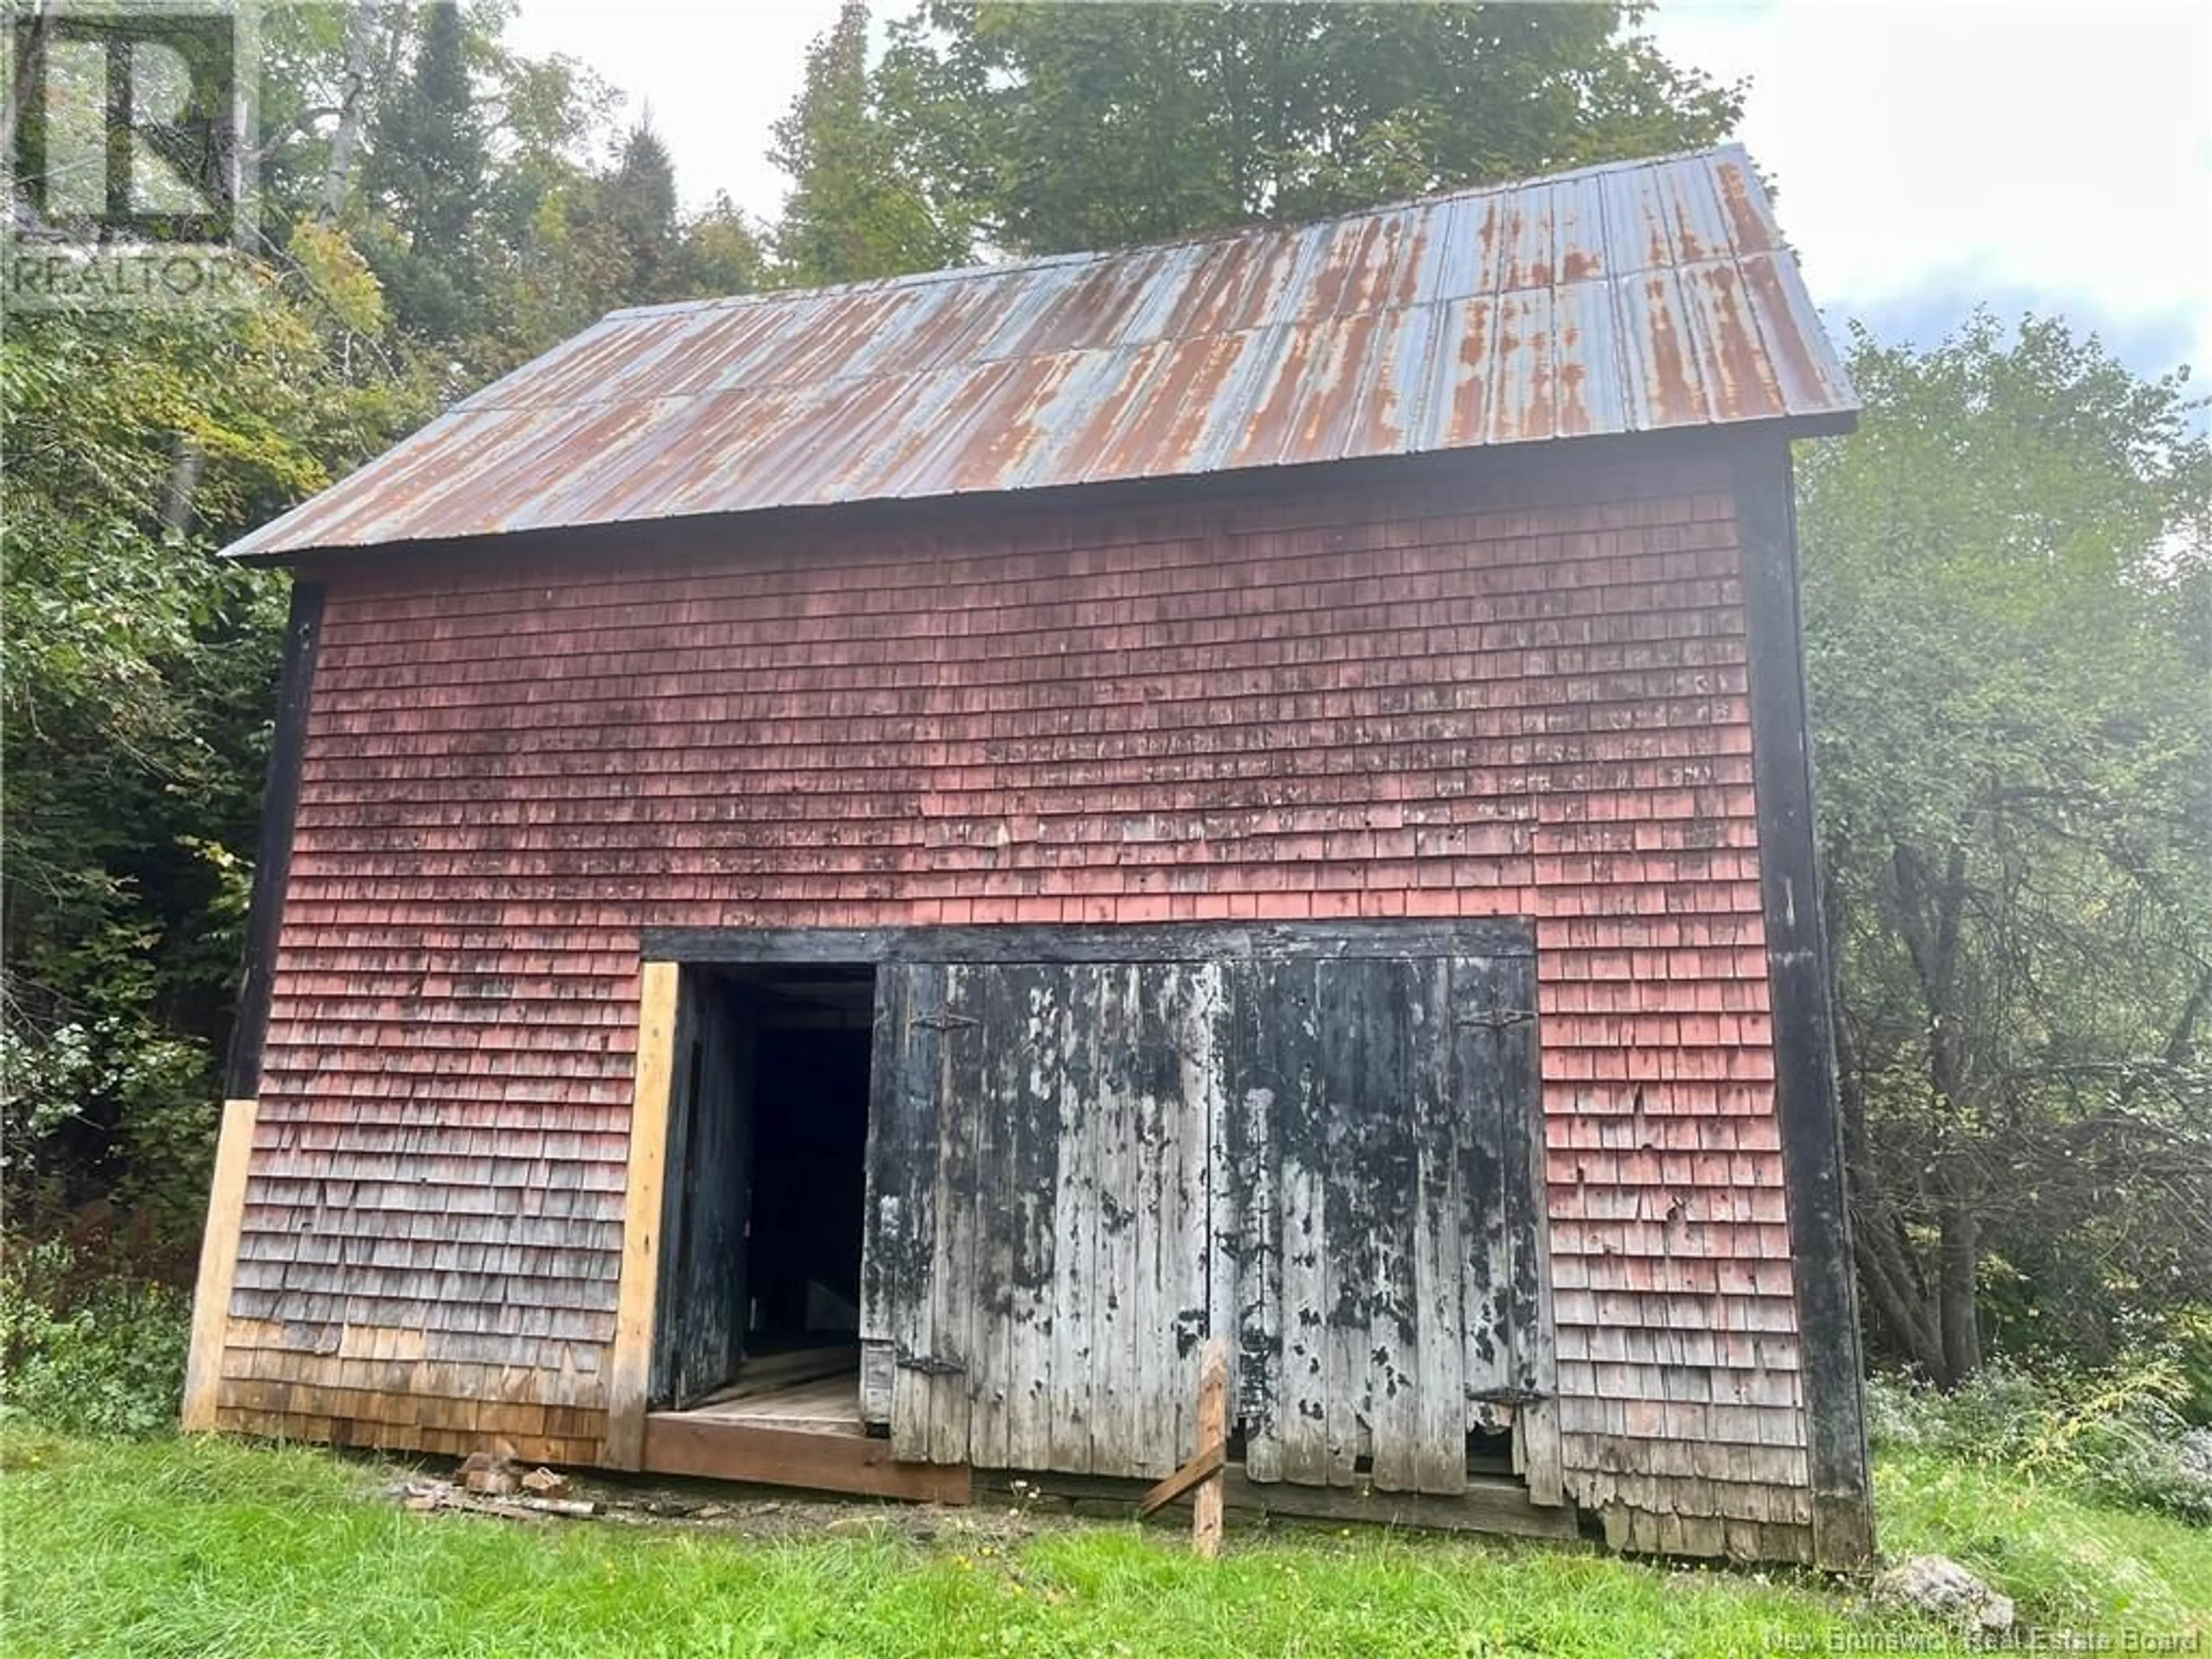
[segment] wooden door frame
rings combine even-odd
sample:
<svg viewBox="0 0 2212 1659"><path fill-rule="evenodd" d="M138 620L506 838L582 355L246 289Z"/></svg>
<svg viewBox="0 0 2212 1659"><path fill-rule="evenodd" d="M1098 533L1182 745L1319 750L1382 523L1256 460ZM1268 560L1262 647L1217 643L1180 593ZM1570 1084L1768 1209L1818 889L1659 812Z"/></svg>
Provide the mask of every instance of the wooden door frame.
<svg viewBox="0 0 2212 1659"><path fill-rule="evenodd" d="M674 959L647 959L641 963L638 1026L616 1332L609 1363L606 1426L602 1462L608 1468L634 1471L641 1468L656 1328L670 1109L675 1060L681 967Z"/></svg>

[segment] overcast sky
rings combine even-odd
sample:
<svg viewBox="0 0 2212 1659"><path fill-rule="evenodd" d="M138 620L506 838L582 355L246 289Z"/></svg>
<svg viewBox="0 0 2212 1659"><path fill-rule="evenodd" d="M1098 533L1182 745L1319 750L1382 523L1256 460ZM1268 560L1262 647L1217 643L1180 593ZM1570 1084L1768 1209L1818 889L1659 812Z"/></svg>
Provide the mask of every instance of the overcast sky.
<svg viewBox="0 0 2212 1659"><path fill-rule="evenodd" d="M1864 4L1863 0L1664 0L1648 26L1676 62L1753 83L1741 137L1779 190L1778 214L1831 323L1861 317L1887 337L1929 343L1980 299L2008 316L2033 307L2095 327L2139 372L2161 372L2185 362L2212 374L2212 8L2200 3ZM764 159L769 126L797 90L805 46L833 20L836 1L524 0L510 36L523 50L579 57L650 112L672 151L686 204L701 205L720 190L762 219L777 211L787 182Z"/></svg>

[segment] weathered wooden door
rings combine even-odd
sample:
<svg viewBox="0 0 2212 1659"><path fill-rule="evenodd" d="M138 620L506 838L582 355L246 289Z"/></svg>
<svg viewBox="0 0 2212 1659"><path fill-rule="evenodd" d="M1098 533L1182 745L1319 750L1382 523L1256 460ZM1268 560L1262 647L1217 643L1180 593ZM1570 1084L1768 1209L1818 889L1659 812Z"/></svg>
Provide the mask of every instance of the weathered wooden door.
<svg viewBox="0 0 2212 1659"><path fill-rule="evenodd" d="M1154 1476L1173 1468L1190 1446L1199 1347L1209 1330L1229 1339L1251 1478L1449 1492L1464 1488L1469 1431L1516 1416L1533 1496L1557 1483L1534 1133L1534 967L1527 950L1454 954L1377 927L1348 934L1194 936L1190 955L1145 960L888 964L880 971L862 1294L863 1415L888 1425L899 1457L1000 1468Z"/></svg>
<svg viewBox="0 0 2212 1659"><path fill-rule="evenodd" d="M1250 1479L1449 1493L1465 1490L1470 1432L1510 1425L1532 1497L1558 1502L1558 1461L1537 1137L1533 958L1520 954L1261 957L1231 964L1232 1076L1222 1151L1234 1218L1217 1272L1234 1275L1237 1400Z"/></svg>
<svg viewBox="0 0 2212 1659"><path fill-rule="evenodd" d="M757 1020L742 991L696 972L687 972L681 981L674 1032L667 1159L655 1340L648 1395L657 1407L681 1407L729 1382L738 1367L745 1325L747 1211L750 1186L751 1117Z"/></svg>
<svg viewBox="0 0 2212 1659"><path fill-rule="evenodd" d="M888 1423L898 1456L987 1467L1145 1475L1173 1468L1192 1432L1199 1343L1207 1327L1207 1138L1222 1086L1220 968L1206 962L930 964L882 972L863 1276L864 1415Z"/></svg>

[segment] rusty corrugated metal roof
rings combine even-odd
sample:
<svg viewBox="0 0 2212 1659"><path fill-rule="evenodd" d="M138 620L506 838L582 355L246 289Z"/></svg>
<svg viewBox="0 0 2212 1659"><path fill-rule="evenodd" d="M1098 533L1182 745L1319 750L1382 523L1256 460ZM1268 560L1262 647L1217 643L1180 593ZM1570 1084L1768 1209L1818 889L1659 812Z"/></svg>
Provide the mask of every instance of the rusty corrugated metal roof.
<svg viewBox="0 0 2212 1659"><path fill-rule="evenodd" d="M1846 426L1858 407L1746 154L1735 146L1468 191L1292 229L1266 228L1116 252L619 312L465 400L378 459L228 550L248 556L802 506L1024 489L1754 422L1829 431Z"/></svg>

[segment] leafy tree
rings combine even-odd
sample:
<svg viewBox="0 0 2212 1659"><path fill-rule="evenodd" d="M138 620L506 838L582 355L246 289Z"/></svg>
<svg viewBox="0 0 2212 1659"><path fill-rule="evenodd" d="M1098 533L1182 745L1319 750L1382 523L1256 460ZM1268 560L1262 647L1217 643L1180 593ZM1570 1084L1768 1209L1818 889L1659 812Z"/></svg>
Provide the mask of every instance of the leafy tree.
<svg viewBox="0 0 2212 1659"><path fill-rule="evenodd" d="M174 1243L188 1240L200 1213L259 806L284 602L283 578L220 564L211 552L386 447L452 395L544 349L617 304L755 285L763 264L757 234L728 204L681 224L667 156L647 131L603 167L615 95L571 61L526 59L502 46L499 9L353 0L271 9L264 18L260 155L264 239L257 303L231 313L104 312L11 316L0 345L0 514L6 537L0 608L9 647L0 674L6 845L4 1025L0 1025L0 1174L15 1223L95 1200L118 1203Z"/></svg>
<svg viewBox="0 0 2212 1659"><path fill-rule="evenodd" d="M708 209L686 221L683 231L683 257L684 271L691 293L699 296L721 296L750 292L763 287L768 272L769 254L763 233L720 191Z"/></svg>
<svg viewBox="0 0 2212 1659"><path fill-rule="evenodd" d="M749 292L763 285L768 264L763 234L722 195L708 210L685 219L678 214L673 173L659 139L642 126L625 143L623 161L605 176L579 171L550 179L514 240L510 316L504 319L501 346L509 362L536 354L619 307Z"/></svg>
<svg viewBox="0 0 2212 1659"><path fill-rule="evenodd" d="M803 88L787 114L775 125L770 159L793 179L793 185L775 236L775 249L783 278L801 286L837 283L959 264L968 257L969 239L965 222L942 210L921 187L867 67L868 10L863 0L845 0L835 27L809 46ZM939 112L957 120L958 112L945 108Z"/></svg>
<svg viewBox="0 0 2212 1659"><path fill-rule="evenodd" d="M1882 1341L1948 1384L1976 1370L1988 1342L2046 1342L2104 1357L2142 1310L2212 1298L2212 714L2206 633L2212 457L2177 377L2144 381L2058 321L2028 319L2011 338L1985 313L1925 355L1857 337L1852 369L1869 405L1862 431L1812 452L1802 475L1806 606L1827 890L1841 963L1841 1067L1865 1300Z"/></svg>
<svg viewBox="0 0 2212 1659"><path fill-rule="evenodd" d="M253 161L263 235L281 247L295 222L339 222L357 206L361 160L382 94L402 80L393 70L411 36L412 12L398 0L296 0L296 3L264 9L257 15L255 51L259 135Z"/></svg>
<svg viewBox="0 0 2212 1659"><path fill-rule="evenodd" d="M528 59L489 41L496 113L489 125L497 161L489 177L479 257L485 268L483 360L476 373L486 379L536 355L626 301L626 266L611 235L595 229L599 219L601 175L594 161L621 102L620 94L578 63L565 58Z"/></svg>
<svg viewBox="0 0 2212 1659"><path fill-rule="evenodd" d="M369 22L381 21L371 0L355 0L353 4L304 3L270 9L257 20L258 138L252 159L262 236L269 242L281 246L295 221L313 216L332 165L337 128L348 123L356 150L375 94L373 76L365 76L358 96L347 81L347 32L354 12L366 13ZM351 182L357 155L345 155L343 178ZM379 42L373 37L367 44L373 53Z"/></svg>
<svg viewBox="0 0 2212 1659"><path fill-rule="evenodd" d="M1024 254L1109 246L1261 222L1294 222L1440 189L1710 143L1727 135L1741 114L1741 92L1670 64L1635 27L1650 8L1630 4L1045 4L932 0L898 29L876 79L883 125L916 193L947 227L972 217L994 245ZM841 111L854 106L849 41L845 51Z"/></svg>
<svg viewBox="0 0 2212 1659"><path fill-rule="evenodd" d="M422 412L386 382L349 376L322 305L271 280L259 304L239 311L32 315L12 319L0 349L0 399L7 411L0 502L8 535L0 611L9 644L0 677L6 826L4 1106L0 1116L10 1209L27 1200L120 1200L173 1235L189 1237L202 1198L218 1047L226 1030L255 832L283 599L282 579L216 563L210 549L323 483Z"/></svg>

